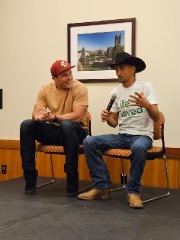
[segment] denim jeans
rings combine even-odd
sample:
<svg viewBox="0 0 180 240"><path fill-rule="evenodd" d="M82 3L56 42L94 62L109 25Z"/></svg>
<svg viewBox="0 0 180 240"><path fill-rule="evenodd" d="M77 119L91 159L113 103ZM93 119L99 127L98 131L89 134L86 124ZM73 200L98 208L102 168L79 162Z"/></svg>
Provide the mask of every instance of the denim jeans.
<svg viewBox="0 0 180 240"><path fill-rule="evenodd" d="M44 122L40 122L33 120L29 119L22 122L20 128L20 149L22 161L22 168L25 170L31 170L35 169L35 140L43 144L52 145L63 145L65 150L66 156L66 161L64 167L64 171L67 173L76 174L78 170L78 154L79 144L81 144L83 140L87 135L87 132L81 127L80 123L75 122L68 120L62 120L59 126L55 126Z"/></svg>
<svg viewBox="0 0 180 240"><path fill-rule="evenodd" d="M127 189L129 193L136 193L136 194L140 193L141 185L141 179L145 165L146 161L147 153L147 149L152 148L152 140L150 137L137 135L121 134L116 135L112 134L108 134L106 135L94 136L85 138L83 142L84 149L88 166L93 183L94 184L94 188L98 189L102 189L107 188L111 186L111 182L108 170L104 161L101 153L106 150L111 149L121 148L126 149L131 149L132 153L130 159L131 164L129 177L127 185Z"/></svg>

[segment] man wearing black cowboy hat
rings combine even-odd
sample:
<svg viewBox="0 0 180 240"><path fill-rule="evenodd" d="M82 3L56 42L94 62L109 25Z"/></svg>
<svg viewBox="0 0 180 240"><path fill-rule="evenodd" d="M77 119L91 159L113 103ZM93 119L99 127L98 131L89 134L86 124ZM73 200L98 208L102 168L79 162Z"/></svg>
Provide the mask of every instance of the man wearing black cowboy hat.
<svg viewBox="0 0 180 240"><path fill-rule="evenodd" d="M133 56L125 52L121 52L116 55L115 63L109 65L111 68L115 69L118 79L121 84L112 90L111 95L117 96L112 106L111 111L103 110L101 114L101 118L103 122L107 122L108 125L114 128L119 124L119 134L109 134L98 136L87 137L83 142L86 158L93 184L93 189L78 196L79 199L87 200L91 200L110 197L110 192L111 180L108 171L101 154L104 151L111 149L125 148L131 149L132 153L130 159L131 163L130 174L127 185L128 199L131 208L142 208L143 204L140 198L141 183L141 179L146 161L147 149L152 148L153 134L153 121L157 121L159 117L159 112L157 104L157 98L152 86L151 83L143 81L139 81L135 79L135 73L143 71L146 67L146 65L142 59Z"/></svg>

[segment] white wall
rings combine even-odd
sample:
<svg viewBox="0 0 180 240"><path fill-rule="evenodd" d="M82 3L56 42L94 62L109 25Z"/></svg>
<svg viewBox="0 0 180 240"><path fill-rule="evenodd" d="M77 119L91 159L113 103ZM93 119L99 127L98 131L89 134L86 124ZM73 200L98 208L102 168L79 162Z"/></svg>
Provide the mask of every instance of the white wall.
<svg viewBox="0 0 180 240"><path fill-rule="evenodd" d="M93 0L89 1L83 0L71 0L67 1L57 0L0 0L0 87L4 92L4 99L3 108L0 112L0 139L19 139L19 126L22 120L31 117L32 107L38 90L41 85L51 80L49 69L52 63L57 59L67 59L67 23L74 23L131 18L136 18L136 56L143 58L147 65L147 69L143 72L136 75L137 78L152 82L157 93L159 101L159 108L164 112L166 119L165 135L167 147L180 147L179 129L180 119L179 95L180 83L180 68L178 65L178 59L180 52L180 13L179 15L180 4L179 0L153 0L149 1L139 0L131 0L127 1L117 0L108 1L100 0ZM100 121L100 111L106 107L110 97L110 91L117 83L86 83L89 90L89 109L93 118L93 126L92 124L93 135L119 131L108 126Z"/></svg>

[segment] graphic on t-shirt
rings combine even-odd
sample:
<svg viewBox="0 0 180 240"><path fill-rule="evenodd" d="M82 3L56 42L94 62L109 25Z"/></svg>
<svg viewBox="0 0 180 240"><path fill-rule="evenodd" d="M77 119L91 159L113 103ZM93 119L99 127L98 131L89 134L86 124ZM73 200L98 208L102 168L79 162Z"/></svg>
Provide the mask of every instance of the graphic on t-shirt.
<svg viewBox="0 0 180 240"><path fill-rule="evenodd" d="M124 118L126 117L142 114L143 112L143 108L141 107L136 106L132 106L130 105L131 103L127 100L128 101L123 100L121 101L119 101L118 104L118 109L120 113L120 117Z"/></svg>

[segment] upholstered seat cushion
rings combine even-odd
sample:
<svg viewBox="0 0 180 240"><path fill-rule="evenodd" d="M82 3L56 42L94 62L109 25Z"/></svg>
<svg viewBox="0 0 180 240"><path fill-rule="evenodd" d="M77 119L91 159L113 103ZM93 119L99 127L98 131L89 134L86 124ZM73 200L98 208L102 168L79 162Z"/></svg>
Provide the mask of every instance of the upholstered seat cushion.
<svg viewBox="0 0 180 240"><path fill-rule="evenodd" d="M63 146L53 145L48 145L38 144L36 149L38 152L51 153L64 154L65 152L64 153L64 148ZM80 145L79 148L79 153L83 153L83 145Z"/></svg>
<svg viewBox="0 0 180 240"><path fill-rule="evenodd" d="M128 158L129 158L132 152L130 151L132 150L126 149L112 149L108 150L102 153L109 156L117 157ZM154 154L160 154L161 157L162 155L162 149L163 151L162 147L153 147L147 151L149 157L150 156ZM151 157L150 158L151 160Z"/></svg>

